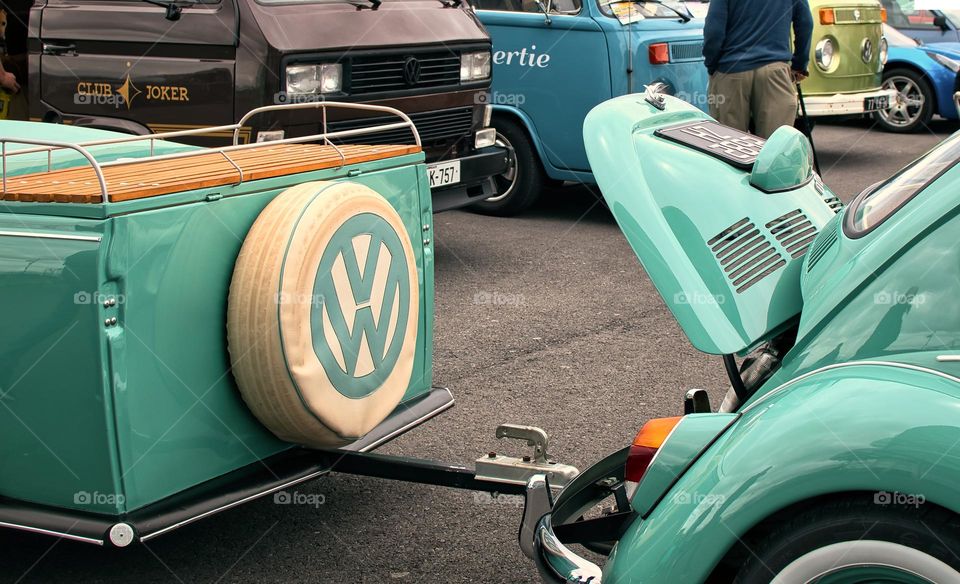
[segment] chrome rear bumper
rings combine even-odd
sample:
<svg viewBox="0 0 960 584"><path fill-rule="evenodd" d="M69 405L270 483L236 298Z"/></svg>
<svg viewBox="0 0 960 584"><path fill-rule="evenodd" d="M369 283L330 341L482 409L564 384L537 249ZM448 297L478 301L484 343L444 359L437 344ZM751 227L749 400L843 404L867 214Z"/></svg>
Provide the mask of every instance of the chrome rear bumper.
<svg viewBox="0 0 960 584"><path fill-rule="evenodd" d="M526 501L520 532L520 545L523 552L534 561L544 582L560 584L572 583L601 584L602 572L599 566L579 556L564 545L554 533L550 512L553 506L551 490L546 475L534 475L527 484Z"/></svg>

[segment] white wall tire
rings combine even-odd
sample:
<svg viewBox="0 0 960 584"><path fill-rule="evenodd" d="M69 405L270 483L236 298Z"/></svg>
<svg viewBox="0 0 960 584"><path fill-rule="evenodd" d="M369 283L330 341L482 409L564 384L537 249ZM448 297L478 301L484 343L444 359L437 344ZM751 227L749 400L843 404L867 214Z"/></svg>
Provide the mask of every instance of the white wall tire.
<svg viewBox="0 0 960 584"><path fill-rule="evenodd" d="M927 581L936 584L960 581L960 575L946 563L922 551L892 542L871 540L841 542L816 549L794 560L774 577L770 584L790 584L816 582L830 576L848 575L854 571L870 572L881 569L892 579L897 573L902 574L903 581L911 581L913 576L919 581Z"/></svg>
<svg viewBox="0 0 960 584"><path fill-rule="evenodd" d="M840 498L808 502L787 510L756 528L742 539L734 554L723 562L735 575L733 584L806 584L853 584L885 582L908 584L960 584L960 558L955 550L960 550L960 517L916 494L879 492L849 493Z"/></svg>
<svg viewBox="0 0 960 584"><path fill-rule="evenodd" d="M366 186L352 183L314 182L295 186L280 194L263 210L248 233L236 262L228 302L228 342L233 372L243 398L258 420L282 440L317 448L343 445L359 438L385 419L400 402L412 376L419 316L418 275L414 251L401 218L385 198Z"/></svg>

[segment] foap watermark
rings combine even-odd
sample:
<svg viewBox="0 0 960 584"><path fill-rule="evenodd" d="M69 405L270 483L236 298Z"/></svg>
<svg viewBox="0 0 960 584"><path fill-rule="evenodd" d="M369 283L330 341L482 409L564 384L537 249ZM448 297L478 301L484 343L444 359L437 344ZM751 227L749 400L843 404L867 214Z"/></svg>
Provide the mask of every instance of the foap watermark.
<svg viewBox="0 0 960 584"><path fill-rule="evenodd" d="M883 506L892 505L911 506L918 508L926 502L925 496L921 494L902 493L897 491L892 492L882 491L874 493L874 503Z"/></svg>
<svg viewBox="0 0 960 584"><path fill-rule="evenodd" d="M877 305L906 305L917 306L926 303L926 298L924 294L913 291L902 292L896 291L882 291L874 294L873 302Z"/></svg>
<svg viewBox="0 0 960 584"><path fill-rule="evenodd" d="M303 305L318 306L322 304L325 297L321 294L292 293L286 292L279 292L274 294L274 301L276 304L293 305Z"/></svg>
<svg viewBox="0 0 960 584"><path fill-rule="evenodd" d="M126 105L126 100L123 95L116 93L88 93L78 92L73 95L74 105L89 106L111 106L117 109Z"/></svg>
<svg viewBox="0 0 960 584"><path fill-rule="evenodd" d="M498 105L521 106L525 104L526 100L525 95L521 93L507 93L495 91L488 93L480 93L475 96L475 103L482 105Z"/></svg>
<svg viewBox="0 0 960 584"><path fill-rule="evenodd" d="M525 503L525 497L521 495L510 495L497 493L477 492L474 495L474 503L478 505L500 505L518 508L522 507Z"/></svg>
<svg viewBox="0 0 960 584"><path fill-rule="evenodd" d="M327 101L327 96L322 94L306 94L290 93L283 91L273 94L273 101L275 105L306 103L313 103Z"/></svg>
<svg viewBox="0 0 960 584"><path fill-rule="evenodd" d="M82 491L79 491L74 494L74 504L88 506L119 506L124 504L125 500L125 496L121 494Z"/></svg>
<svg viewBox="0 0 960 584"><path fill-rule="evenodd" d="M712 94L700 91L688 92L682 90L676 93L675 97L696 106L701 107L713 105L723 105L726 100L726 96L721 94Z"/></svg>
<svg viewBox="0 0 960 584"><path fill-rule="evenodd" d="M274 494L274 503L280 505L303 505L312 506L318 508L326 503L326 498L324 494L308 493L303 493L296 491L279 491Z"/></svg>
<svg viewBox="0 0 960 584"><path fill-rule="evenodd" d="M708 294L697 291L689 292L684 291L675 293L673 298L675 304L698 305L704 306L711 305L721 305L725 303L725 296L721 294Z"/></svg>
<svg viewBox="0 0 960 584"><path fill-rule="evenodd" d="M503 293L496 291L481 291L474 294L473 303L477 305L510 306L520 306L524 304L525 300L522 294Z"/></svg>
<svg viewBox="0 0 960 584"><path fill-rule="evenodd" d="M679 505L699 505L703 504L710 505L721 505L725 503L726 499L723 495L698 493L678 492L672 496L672 503Z"/></svg>
<svg viewBox="0 0 960 584"><path fill-rule="evenodd" d="M126 303L126 296L122 294L104 293L97 291L78 291L73 296L73 300L74 304L79 305L102 304L107 307Z"/></svg>

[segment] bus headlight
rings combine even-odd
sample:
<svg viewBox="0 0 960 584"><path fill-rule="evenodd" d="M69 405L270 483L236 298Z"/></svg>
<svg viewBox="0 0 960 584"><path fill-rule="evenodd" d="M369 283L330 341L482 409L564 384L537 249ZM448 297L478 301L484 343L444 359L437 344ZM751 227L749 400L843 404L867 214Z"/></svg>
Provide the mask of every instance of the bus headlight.
<svg viewBox="0 0 960 584"><path fill-rule="evenodd" d="M835 49L833 42L828 38L824 38L818 42L815 48L815 60L818 66L825 71L829 70L834 61Z"/></svg>

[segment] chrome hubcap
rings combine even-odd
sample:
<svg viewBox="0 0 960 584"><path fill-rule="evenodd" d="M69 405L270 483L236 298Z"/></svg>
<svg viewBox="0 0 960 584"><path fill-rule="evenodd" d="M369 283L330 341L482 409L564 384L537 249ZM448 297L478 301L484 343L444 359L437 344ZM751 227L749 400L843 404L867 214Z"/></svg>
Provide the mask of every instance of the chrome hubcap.
<svg viewBox="0 0 960 584"><path fill-rule="evenodd" d="M912 80L903 76L894 76L884 80L883 89L894 89L896 94L889 108L878 112L883 121L891 126L902 127L910 126L919 120L925 104L925 97L916 83Z"/></svg>

